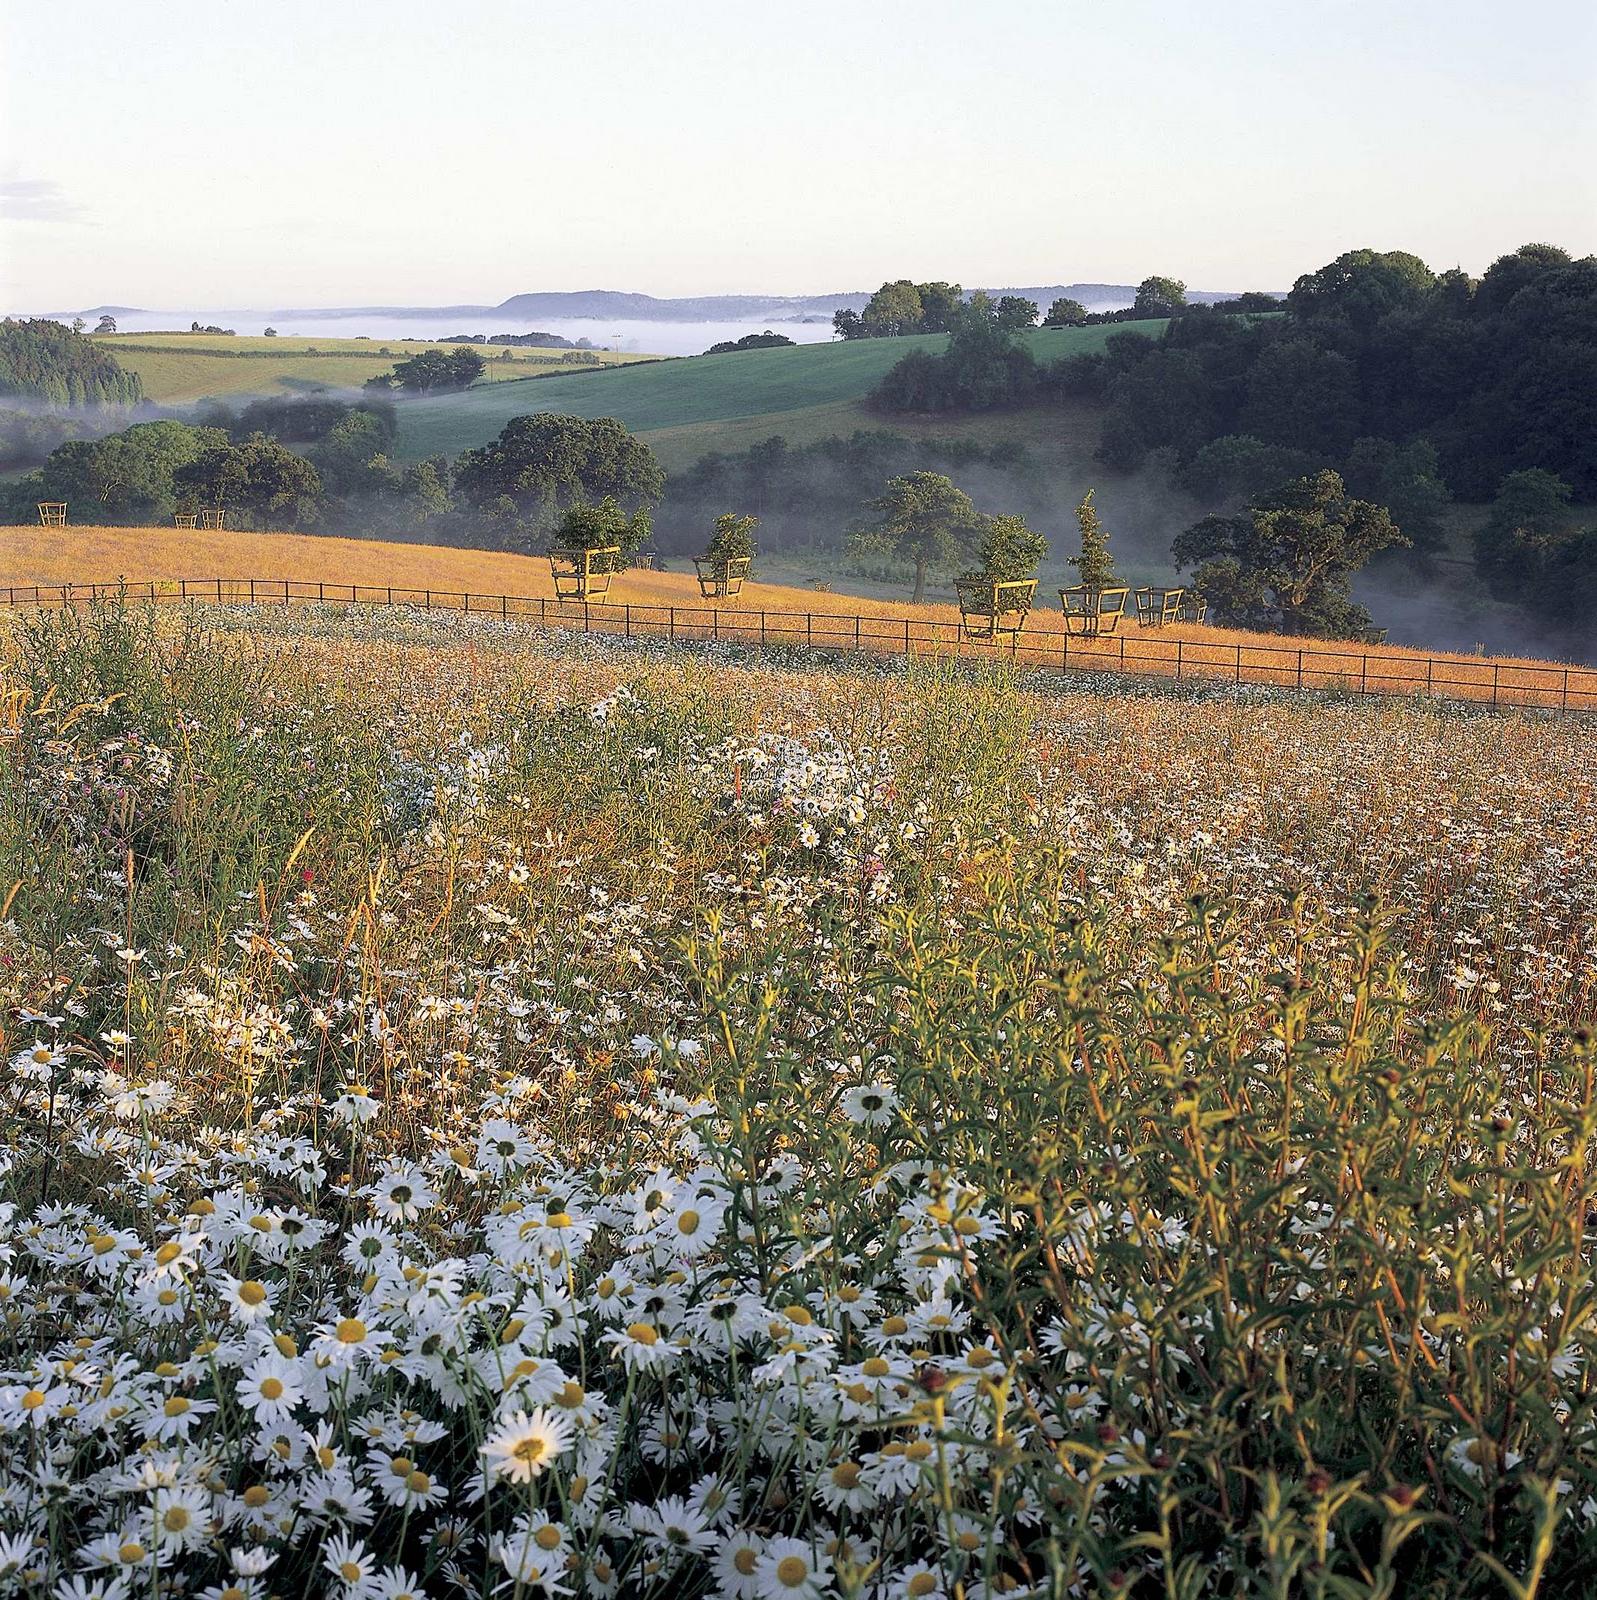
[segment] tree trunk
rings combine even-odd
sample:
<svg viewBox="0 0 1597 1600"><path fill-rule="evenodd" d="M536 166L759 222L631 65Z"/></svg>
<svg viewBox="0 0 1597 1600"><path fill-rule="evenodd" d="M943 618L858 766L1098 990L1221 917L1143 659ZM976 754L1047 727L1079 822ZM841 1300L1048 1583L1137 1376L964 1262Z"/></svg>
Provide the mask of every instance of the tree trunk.
<svg viewBox="0 0 1597 1600"><path fill-rule="evenodd" d="M915 569L915 582L911 603L919 605L923 602L928 562L924 559L917 559Z"/></svg>

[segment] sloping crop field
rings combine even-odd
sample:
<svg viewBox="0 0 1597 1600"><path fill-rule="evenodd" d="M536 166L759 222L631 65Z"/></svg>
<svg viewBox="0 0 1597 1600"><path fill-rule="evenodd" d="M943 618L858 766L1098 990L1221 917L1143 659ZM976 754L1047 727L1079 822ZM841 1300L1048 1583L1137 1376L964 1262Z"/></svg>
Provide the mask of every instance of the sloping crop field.
<svg viewBox="0 0 1597 1600"><path fill-rule="evenodd" d="M681 646L544 632L490 617L218 606L157 614L111 604L15 617L0 683L0 1120L1 1580L18 1593L673 1596L1168 1598L1582 1595L1597 1564L1597 1271L1597 749L1587 720L1186 684L1127 685L868 656L774 664L734 643Z"/></svg>
<svg viewBox="0 0 1597 1600"><path fill-rule="evenodd" d="M945 335L805 345L652 363L629 372L584 374L541 380L534 386L474 388L461 394L414 400L401 407L398 453L411 458L458 452L494 437L511 417L534 411L551 411L588 417L611 416L638 432L755 418L862 400L891 366L915 349L939 351L947 344ZM1041 330L1022 336L1039 360L1101 349L1106 338L1125 331L1157 336L1165 324L1153 322Z"/></svg>

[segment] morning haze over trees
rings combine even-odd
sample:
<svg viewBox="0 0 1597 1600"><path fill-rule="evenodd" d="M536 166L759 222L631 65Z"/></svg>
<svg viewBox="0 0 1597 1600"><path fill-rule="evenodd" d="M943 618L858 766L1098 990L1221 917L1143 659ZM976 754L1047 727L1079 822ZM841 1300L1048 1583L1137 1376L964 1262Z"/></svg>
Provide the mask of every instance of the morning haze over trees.
<svg viewBox="0 0 1597 1600"><path fill-rule="evenodd" d="M572 505L613 499L626 516L647 508L662 551L696 552L706 523L732 506L762 518L764 549L835 557L846 550L884 577L901 563L918 597L950 552L947 533L882 534L884 485L934 474L1045 527L1059 519L1059 498L1024 447L993 428L973 438L965 421L1025 408L1035 437L1054 408L1097 418L1097 457L1108 475L1155 477L1194 508L1171 556L1211 600L1215 618L1305 633L1368 635L1372 626L1348 588L1367 561L1430 563L1445 555L1459 504L1486 506L1466 547L1486 592L1585 649L1597 631L1597 536L1582 508L1597 500L1597 263L1539 243L1501 257L1478 281L1402 252L1350 251L1298 280L1284 302L1258 292L1201 305L1171 276L1148 276L1124 312L1088 314L1078 302L1054 300L1045 324L1124 323L1097 350L1040 361L1031 346L1039 308L1021 297L965 293L957 283L895 280L836 322L843 341L933 335L886 369L868 401L885 426L791 446L779 436L663 473L648 447L616 422L538 415L536 382L526 384L529 412L456 460L395 461L395 402L465 390L484 370L479 348L466 344L401 360L358 401L315 395L154 414L107 346L53 321L7 322L0 329L0 456L15 469L49 457L38 472L5 487L12 516L28 517L35 499L67 500L77 521L158 521L208 495L225 498L240 525L376 532L449 542L532 547ZM725 343L780 358L788 336L766 332ZM943 418L948 437L894 432L895 419ZM876 541L853 538L877 506Z"/></svg>

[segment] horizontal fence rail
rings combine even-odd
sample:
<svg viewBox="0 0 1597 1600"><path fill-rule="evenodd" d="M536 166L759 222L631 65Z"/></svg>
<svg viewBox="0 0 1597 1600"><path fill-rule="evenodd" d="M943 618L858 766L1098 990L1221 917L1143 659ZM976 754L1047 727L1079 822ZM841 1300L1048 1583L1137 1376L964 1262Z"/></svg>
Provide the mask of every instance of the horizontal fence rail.
<svg viewBox="0 0 1597 1600"><path fill-rule="evenodd" d="M0 586L0 603L13 608L62 606L121 596L140 601L289 606L296 604L393 607L522 621L594 634L688 642L723 641L755 646L904 655L962 653L1036 667L1375 695L1411 695L1489 705L1536 706L1565 711L1597 711L1597 668L1380 653L1378 648L1243 644L1135 634L1083 638L1046 625L1052 613L1032 612L1037 625L1011 640L972 640L953 620L644 603L582 601L397 586L332 583L311 580L215 578L108 583Z"/></svg>

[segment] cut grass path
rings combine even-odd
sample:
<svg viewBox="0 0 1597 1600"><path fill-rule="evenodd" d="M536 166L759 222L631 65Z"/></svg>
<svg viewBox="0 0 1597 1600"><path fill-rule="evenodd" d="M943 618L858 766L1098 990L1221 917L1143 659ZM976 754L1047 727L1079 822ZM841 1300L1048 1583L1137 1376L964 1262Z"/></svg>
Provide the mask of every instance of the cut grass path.
<svg viewBox="0 0 1597 1600"><path fill-rule="evenodd" d="M505 553L299 535L140 528L72 527L65 529L7 528L0 560L0 586L193 579L263 579L364 586L376 601L386 589L433 590L435 608L449 608L451 594L553 599L547 559ZM1070 664L1125 668L1147 676L1227 677L1231 661L1246 662L1246 679L1252 683L1436 693L1456 698L1550 704L1597 710L1597 671L1521 658L1432 653L1400 647L1326 643L1191 624L1144 635L1129 620L1121 639L1069 641ZM662 632L668 607L696 614L675 619L677 637L709 637L709 612L719 611L715 636L753 641L767 634L756 613L823 620L814 628L778 624L770 638L895 651L912 635L917 648L949 649L958 641L956 608L749 582L738 601L719 608L705 604L691 575L671 572L628 572L617 576L607 600L616 613L596 612L605 632L621 626L621 607L634 607L638 632ZM1057 665L1065 647L1061 614L1045 590L1027 625L1021 659Z"/></svg>

